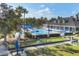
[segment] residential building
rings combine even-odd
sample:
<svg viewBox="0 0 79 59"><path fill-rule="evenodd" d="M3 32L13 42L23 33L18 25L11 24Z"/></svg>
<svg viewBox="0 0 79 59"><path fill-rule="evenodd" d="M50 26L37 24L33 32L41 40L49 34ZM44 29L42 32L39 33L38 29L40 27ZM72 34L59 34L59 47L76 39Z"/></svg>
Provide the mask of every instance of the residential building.
<svg viewBox="0 0 79 59"><path fill-rule="evenodd" d="M56 19L52 21L50 21L52 22L48 24L48 25L46 24L45 26L44 24L45 28L46 26L52 29L61 30L61 32L70 33L77 33L79 30L79 14L77 14L76 17L70 16L72 17L60 18Z"/></svg>

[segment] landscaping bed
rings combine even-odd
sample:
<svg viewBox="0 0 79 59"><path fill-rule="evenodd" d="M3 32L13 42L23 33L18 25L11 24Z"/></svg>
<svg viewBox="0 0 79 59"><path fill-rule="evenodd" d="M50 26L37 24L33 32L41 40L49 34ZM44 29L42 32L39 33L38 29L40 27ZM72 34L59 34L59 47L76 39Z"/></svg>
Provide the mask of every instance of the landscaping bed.
<svg viewBox="0 0 79 59"><path fill-rule="evenodd" d="M32 45L41 44L52 43L57 42L55 43L60 42L62 42L66 40L65 38L61 37L50 37L52 38L40 39L32 40L28 40L24 42L20 43L23 45L27 45L25 46Z"/></svg>
<svg viewBox="0 0 79 59"><path fill-rule="evenodd" d="M79 56L79 47L78 46L68 45L60 45L58 46L50 46L42 48L32 49L30 49L26 50L26 54L29 56L40 56L38 55L47 56ZM71 49L71 50L70 51L70 49ZM71 54L71 52L72 52L72 53Z"/></svg>
<svg viewBox="0 0 79 59"><path fill-rule="evenodd" d="M53 37L49 38L39 39L27 40L23 42L22 40L21 44L20 42L21 46L26 46L35 45L39 45L43 44L52 43L62 42L66 40L65 38L61 37ZM8 48L14 48L14 44L8 44Z"/></svg>

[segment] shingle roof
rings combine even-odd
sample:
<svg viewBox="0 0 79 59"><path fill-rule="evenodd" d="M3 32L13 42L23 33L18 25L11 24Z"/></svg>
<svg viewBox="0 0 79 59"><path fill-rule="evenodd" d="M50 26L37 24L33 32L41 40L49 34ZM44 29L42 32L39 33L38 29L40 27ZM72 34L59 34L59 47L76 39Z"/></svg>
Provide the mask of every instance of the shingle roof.
<svg viewBox="0 0 79 59"><path fill-rule="evenodd" d="M62 23L58 22L54 23L55 20L51 22L51 25L55 25L66 26L79 26L79 21L72 19L74 18L70 18L69 17L68 22ZM60 20L59 19L59 21L60 21Z"/></svg>
<svg viewBox="0 0 79 59"><path fill-rule="evenodd" d="M75 26L78 27L79 27L79 21L75 21Z"/></svg>

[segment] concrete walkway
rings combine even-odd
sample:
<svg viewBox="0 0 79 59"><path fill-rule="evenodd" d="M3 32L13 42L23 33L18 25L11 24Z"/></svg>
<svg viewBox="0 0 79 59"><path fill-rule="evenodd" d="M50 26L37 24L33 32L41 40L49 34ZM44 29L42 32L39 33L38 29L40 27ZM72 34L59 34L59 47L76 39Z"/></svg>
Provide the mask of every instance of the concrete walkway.
<svg viewBox="0 0 79 59"><path fill-rule="evenodd" d="M49 46L52 46L63 45L66 43L72 44L71 40L68 40L68 41L56 43L47 44L45 45L33 46L24 48L24 51L23 52L19 51L20 55L23 56L27 56L27 54L25 52L26 50L33 49L41 48ZM15 55L17 53L15 52L12 54Z"/></svg>
<svg viewBox="0 0 79 59"><path fill-rule="evenodd" d="M10 52L3 44L4 38L3 38L1 39L0 40L0 56L11 56Z"/></svg>
<svg viewBox="0 0 79 59"><path fill-rule="evenodd" d="M67 43L72 44L72 41L75 41L74 40L70 41L72 40L69 40L67 41L61 42L48 44L43 45L31 46L24 48L24 49L23 53L22 51L19 51L19 54L22 56L27 56L27 54L25 52L26 50L33 49L41 48L49 46L52 46L63 45ZM15 56L16 54L16 52L13 52L12 55Z"/></svg>
<svg viewBox="0 0 79 59"><path fill-rule="evenodd" d="M56 43L49 44L36 46L30 47L25 48L25 50L29 49L33 49L36 48L34 49L38 48L42 48L48 46L53 46L62 45L66 43L72 44L71 43L70 39L69 41Z"/></svg>
<svg viewBox="0 0 79 59"><path fill-rule="evenodd" d="M71 45L71 41L69 40L70 41L56 43L46 44L45 45L33 46L24 48L24 49L23 53L22 51L19 51L19 54L22 56L27 56L27 54L25 52L26 50L33 49L41 48L49 46L53 46L62 45L66 43L70 43ZM16 52L12 52L12 55L15 56L16 54Z"/></svg>
<svg viewBox="0 0 79 59"><path fill-rule="evenodd" d="M3 45L1 45L0 48L0 56L6 56L10 55L10 54L7 48Z"/></svg>
<svg viewBox="0 0 79 59"><path fill-rule="evenodd" d="M32 49L43 48L49 46L53 46L62 45L66 43L72 44L70 43L72 43L70 39L69 41L57 43L48 44L44 45L35 46L29 47L24 48L24 49L23 53L24 51L23 56L27 56L28 55L24 52L27 50Z"/></svg>

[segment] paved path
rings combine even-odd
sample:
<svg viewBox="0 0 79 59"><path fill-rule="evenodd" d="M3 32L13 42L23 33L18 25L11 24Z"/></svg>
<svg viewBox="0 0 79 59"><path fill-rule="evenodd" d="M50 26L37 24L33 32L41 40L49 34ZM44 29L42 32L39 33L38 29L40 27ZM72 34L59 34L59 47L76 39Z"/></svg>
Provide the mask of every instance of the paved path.
<svg viewBox="0 0 79 59"><path fill-rule="evenodd" d="M0 56L6 56L10 55L10 54L7 48L3 45L1 45L0 48Z"/></svg>
<svg viewBox="0 0 79 59"><path fill-rule="evenodd" d="M48 46L53 46L62 45L67 43L72 44L73 41L76 41L74 40L70 41L72 40L67 40L69 41L60 42L48 44L43 45L33 46L25 48L26 49L30 49L34 48L32 49L36 48L40 48Z"/></svg>
<svg viewBox="0 0 79 59"><path fill-rule="evenodd" d="M4 38L0 39L0 56L11 56L10 52L9 51L3 44Z"/></svg>
<svg viewBox="0 0 79 59"><path fill-rule="evenodd" d="M28 55L24 52L29 49L33 49L42 48L48 46L53 46L62 45L66 43L72 44L71 40L66 40L68 41L54 43L48 44L46 44L42 45L44 44L41 45L31 46L24 48L24 51L23 52L19 51L19 52L21 56L25 56ZM17 54L15 53L17 52L13 52L13 55ZM73 39L73 41L74 41L74 40Z"/></svg>
<svg viewBox="0 0 79 59"><path fill-rule="evenodd" d="M57 43L53 43L44 45L35 46L24 48L27 49L31 49L34 48L32 49L36 48L40 48L48 46L53 46L62 45L66 43L72 44L71 43L70 39L69 41L61 42Z"/></svg>
<svg viewBox="0 0 79 59"><path fill-rule="evenodd" d="M18 52L22 55L20 56L25 56L28 55L24 52L27 50L32 49L42 48L48 46L53 46L62 45L66 43L72 44L70 43L72 43L71 40L66 41L57 43L46 44L44 45L33 46L24 48L23 54L22 52ZM14 56L16 53L15 51Z"/></svg>
<svg viewBox="0 0 79 59"><path fill-rule="evenodd" d="M3 44L4 38L0 39L0 56L15 56L16 54L16 52L10 53L10 52ZM19 53L21 56L26 56L26 55L25 51L21 52L20 50Z"/></svg>
<svg viewBox="0 0 79 59"><path fill-rule="evenodd" d="M25 52L26 50L33 49L41 48L49 46L53 46L62 45L66 43L70 43L71 45L71 41L70 40L68 41L62 42L49 44L43 45L35 46L24 48L24 51L23 52ZM25 57L27 54L25 53L23 53Z"/></svg>

